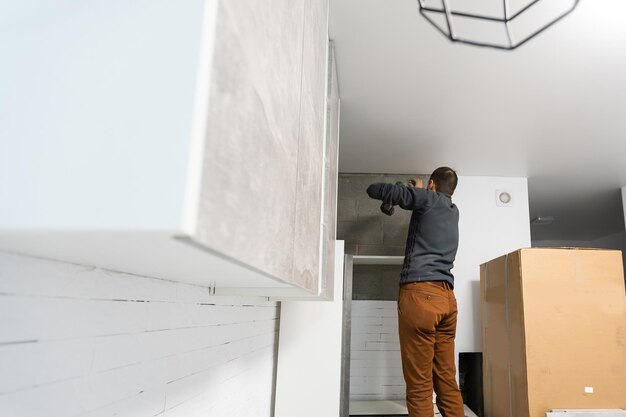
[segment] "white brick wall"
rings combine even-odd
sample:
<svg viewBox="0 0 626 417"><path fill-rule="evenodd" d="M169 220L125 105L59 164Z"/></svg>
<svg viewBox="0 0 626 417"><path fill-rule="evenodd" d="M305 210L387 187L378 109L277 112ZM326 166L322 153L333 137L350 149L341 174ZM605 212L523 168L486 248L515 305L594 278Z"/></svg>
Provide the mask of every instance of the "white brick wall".
<svg viewBox="0 0 626 417"><path fill-rule="evenodd" d="M162 280L106 271L95 268L15 255L0 252L0 417L142 416L183 417L204 416L270 416L272 404L279 305L261 298L211 297L207 288Z"/></svg>
<svg viewBox="0 0 626 417"><path fill-rule="evenodd" d="M379 400L404 399L406 390L402 372L398 334L397 306L395 301L365 301L353 300L352 305L350 391L350 399L354 401L363 400Z"/></svg>

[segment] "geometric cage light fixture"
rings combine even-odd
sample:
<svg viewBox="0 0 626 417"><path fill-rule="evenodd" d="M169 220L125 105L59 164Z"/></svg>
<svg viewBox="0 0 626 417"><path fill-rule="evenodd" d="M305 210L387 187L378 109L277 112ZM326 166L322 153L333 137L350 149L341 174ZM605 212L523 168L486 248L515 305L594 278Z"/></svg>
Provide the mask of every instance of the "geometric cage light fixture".
<svg viewBox="0 0 626 417"><path fill-rule="evenodd" d="M440 32L451 41L472 45L507 50L512 50L524 44L546 30L572 12L578 4L580 0L426 0L418 0L420 14Z"/></svg>

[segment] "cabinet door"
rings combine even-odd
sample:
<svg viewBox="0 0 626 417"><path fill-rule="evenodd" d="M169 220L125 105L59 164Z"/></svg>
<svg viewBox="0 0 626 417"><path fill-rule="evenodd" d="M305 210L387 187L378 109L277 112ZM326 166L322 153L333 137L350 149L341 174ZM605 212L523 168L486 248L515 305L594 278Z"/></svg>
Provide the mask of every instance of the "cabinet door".
<svg viewBox="0 0 626 417"><path fill-rule="evenodd" d="M325 142L327 138L328 16L328 0L280 0L267 7L260 3L220 1L217 23L208 110L207 130L195 240L203 246L276 279L293 284L314 294L319 294L321 290L323 209L325 173Z"/></svg>
<svg viewBox="0 0 626 417"><path fill-rule="evenodd" d="M7 107L7 136L16 139L0 147L0 192L0 249L155 277L207 285L213 292L262 295L319 296L324 243L330 231L323 231L327 159L327 110L328 0L273 0L270 6L261 0L192 0L183 7L145 2L135 6L119 5L105 12L99 5L48 16L35 29L14 23L10 40L0 40L10 58L5 77L0 73L0 84L10 85L8 98L0 97L0 108Z"/></svg>
<svg viewBox="0 0 626 417"><path fill-rule="evenodd" d="M195 239L204 246L270 276L290 281L293 275L293 265L297 186L298 150L299 146L303 36L304 0L278 0L268 7L260 2L220 1L211 78L206 141Z"/></svg>

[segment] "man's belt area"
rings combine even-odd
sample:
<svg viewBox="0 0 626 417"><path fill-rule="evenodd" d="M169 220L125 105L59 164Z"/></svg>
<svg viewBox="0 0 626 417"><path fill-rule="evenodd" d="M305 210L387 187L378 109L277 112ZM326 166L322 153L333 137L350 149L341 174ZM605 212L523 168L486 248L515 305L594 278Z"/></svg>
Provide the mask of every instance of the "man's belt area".
<svg viewBox="0 0 626 417"><path fill-rule="evenodd" d="M435 281L414 281L403 284L401 285L403 286L407 285L425 284L434 285L445 289L452 290L452 285L448 282L444 280L437 280Z"/></svg>
<svg viewBox="0 0 626 417"><path fill-rule="evenodd" d="M441 287L445 289L452 289L452 286L446 281L441 280L439 281L421 281L433 285L435 285Z"/></svg>

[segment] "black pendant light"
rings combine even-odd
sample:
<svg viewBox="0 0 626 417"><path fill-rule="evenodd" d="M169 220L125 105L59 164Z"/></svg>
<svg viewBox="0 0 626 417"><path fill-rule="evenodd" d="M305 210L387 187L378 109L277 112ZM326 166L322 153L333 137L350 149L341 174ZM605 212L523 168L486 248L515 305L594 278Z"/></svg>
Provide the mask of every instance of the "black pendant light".
<svg viewBox="0 0 626 417"><path fill-rule="evenodd" d="M478 46L507 50L512 50L526 43L572 12L580 0L428 0L418 0L420 12L426 20L451 41Z"/></svg>

